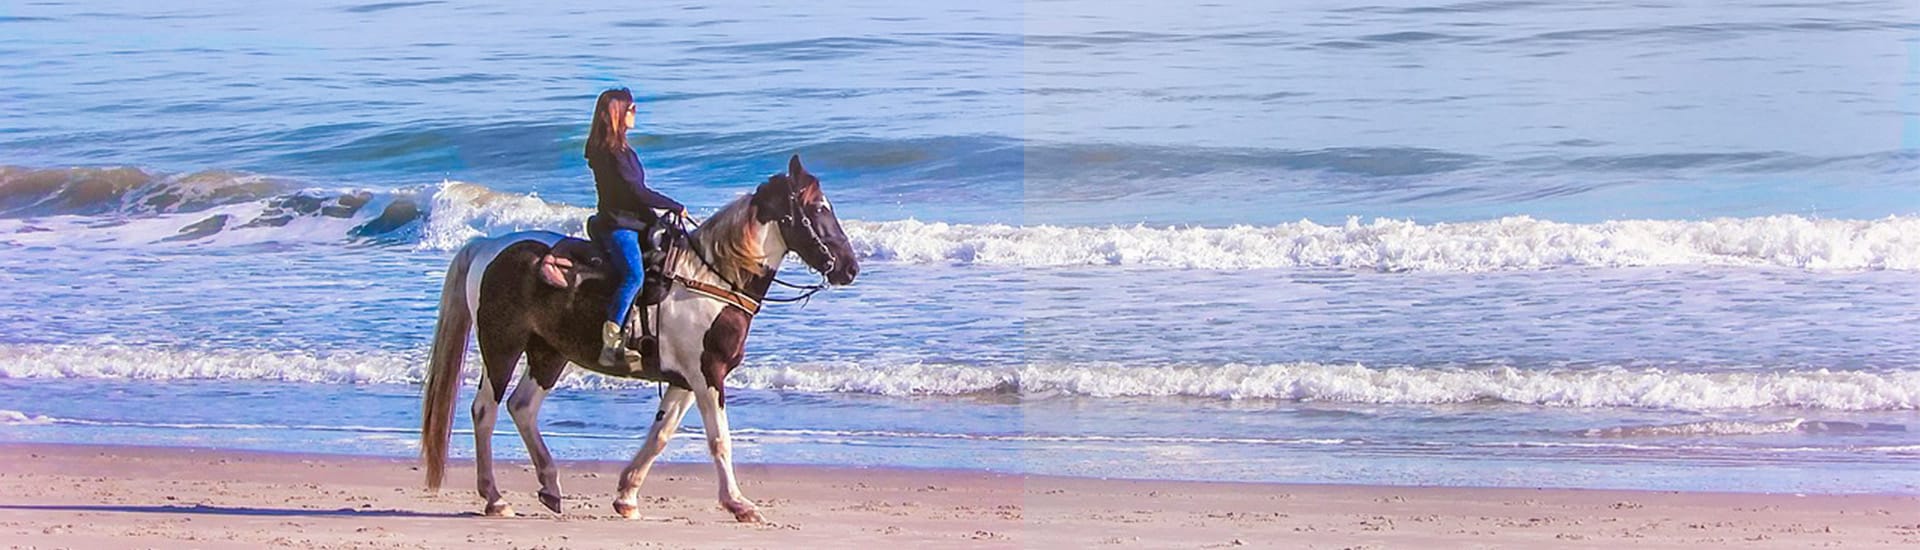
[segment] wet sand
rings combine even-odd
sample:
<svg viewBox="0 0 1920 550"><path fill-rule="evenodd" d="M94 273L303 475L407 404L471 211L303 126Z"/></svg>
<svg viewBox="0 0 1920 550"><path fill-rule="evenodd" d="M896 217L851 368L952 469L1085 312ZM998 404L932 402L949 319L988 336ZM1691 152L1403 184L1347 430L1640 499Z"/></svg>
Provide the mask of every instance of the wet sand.
<svg viewBox="0 0 1920 550"><path fill-rule="evenodd" d="M426 491L412 460L148 447L0 444L0 536L10 548L442 548L472 546L527 548L817 548L840 547L984 548L1079 547L1202 548L1262 547L1273 548L1801 548L1920 547L1920 497L1892 495L1801 495L1169 482L1004 475L963 471L739 465L745 494L760 505L768 523L740 524L719 508L708 464L661 464L643 490L643 519L621 520L609 508L619 462L574 462L563 465L566 513L550 514L535 501L533 473L523 462L504 463L498 475L517 517L480 518L470 463L456 463L442 492Z"/></svg>

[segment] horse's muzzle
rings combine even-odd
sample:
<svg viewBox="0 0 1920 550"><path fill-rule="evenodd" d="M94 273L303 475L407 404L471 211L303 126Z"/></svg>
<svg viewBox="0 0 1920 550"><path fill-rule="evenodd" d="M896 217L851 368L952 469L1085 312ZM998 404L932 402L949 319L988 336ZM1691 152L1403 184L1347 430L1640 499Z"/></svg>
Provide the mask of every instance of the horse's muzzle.
<svg viewBox="0 0 1920 550"><path fill-rule="evenodd" d="M836 269L836 266L830 264L827 270L825 271L828 282L837 286L842 286L850 284L855 280L859 272L859 268L857 262L849 262L843 269Z"/></svg>

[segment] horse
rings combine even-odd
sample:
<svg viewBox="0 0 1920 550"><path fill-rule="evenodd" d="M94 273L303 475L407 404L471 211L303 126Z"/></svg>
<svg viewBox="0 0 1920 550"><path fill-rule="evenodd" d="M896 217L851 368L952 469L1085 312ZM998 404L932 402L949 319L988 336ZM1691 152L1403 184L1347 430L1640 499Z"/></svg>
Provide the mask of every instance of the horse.
<svg viewBox="0 0 1920 550"><path fill-rule="evenodd" d="M497 411L523 354L527 366L506 405L532 459L540 485L539 502L556 514L563 512L557 467L539 432L538 409L569 363L609 376L654 380L667 384L646 440L620 476L613 509L624 518L639 518L638 492L653 463L663 451L691 405L698 405L710 454L718 473L719 503L740 522L761 522L754 504L740 493L733 470L725 398L725 378L743 362L749 327L787 254L792 251L831 285L851 284L859 272L858 261L819 182L794 154L785 174L775 174L749 194L735 199L681 239L688 253L671 254L653 318L658 327L652 349L638 369L610 367L598 364L606 300L613 299L613 278L595 265L600 250L585 241L546 231L527 231L469 241L454 255L445 277L425 382L421 444L428 488L437 490L444 480L455 401L469 334L474 332L484 370L470 411L474 427L477 486L487 516L513 516L495 484L490 443Z"/></svg>

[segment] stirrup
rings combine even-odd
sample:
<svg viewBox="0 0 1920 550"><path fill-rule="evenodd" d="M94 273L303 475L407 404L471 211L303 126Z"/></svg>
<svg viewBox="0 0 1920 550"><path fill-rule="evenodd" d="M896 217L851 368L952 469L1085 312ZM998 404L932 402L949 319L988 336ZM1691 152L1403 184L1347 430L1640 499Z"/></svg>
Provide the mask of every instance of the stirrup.
<svg viewBox="0 0 1920 550"><path fill-rule="evenodd" d="M637 351L643 357L650 354L657 354L658 346L658 336L648 329L648 307L635 305L629 311L629 330L624 331L625 341L629 350Z"/></svg>

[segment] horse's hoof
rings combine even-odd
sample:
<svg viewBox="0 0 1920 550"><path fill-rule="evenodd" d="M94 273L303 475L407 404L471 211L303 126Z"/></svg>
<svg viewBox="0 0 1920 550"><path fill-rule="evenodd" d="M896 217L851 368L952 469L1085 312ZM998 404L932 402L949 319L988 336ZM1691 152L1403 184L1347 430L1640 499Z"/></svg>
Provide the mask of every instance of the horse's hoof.
<svg viewBox="0 0 1920 550"><path fill-rule="evenodd" d="M741 523L761 523L765 521L752 504L743 502L738 504L723 503L723 506L734 515L737 521Z"/></svg>
<svg viewBox="0 0 1920 550"><path fill-rule="evenodd" d="M630 503L619 500L613 502L613 509L622 517L628 519L640 519L641 515L638 509L637 503Z"/></svg>
<svg viewBox="0 0 1920 550"><path fill-rule="evenodd" d="M563 513L562 500L560 496L542 492L538 494L540 502L547 508L555 514L559 514Z"/></svg>
<svg viewBox="0 0 1920 550"><path fill-rule="evenodd" d="M510 505L503 502L498 502L487 505L484 511L484 515L488 517L513 517L515 514Z"/></svg>

